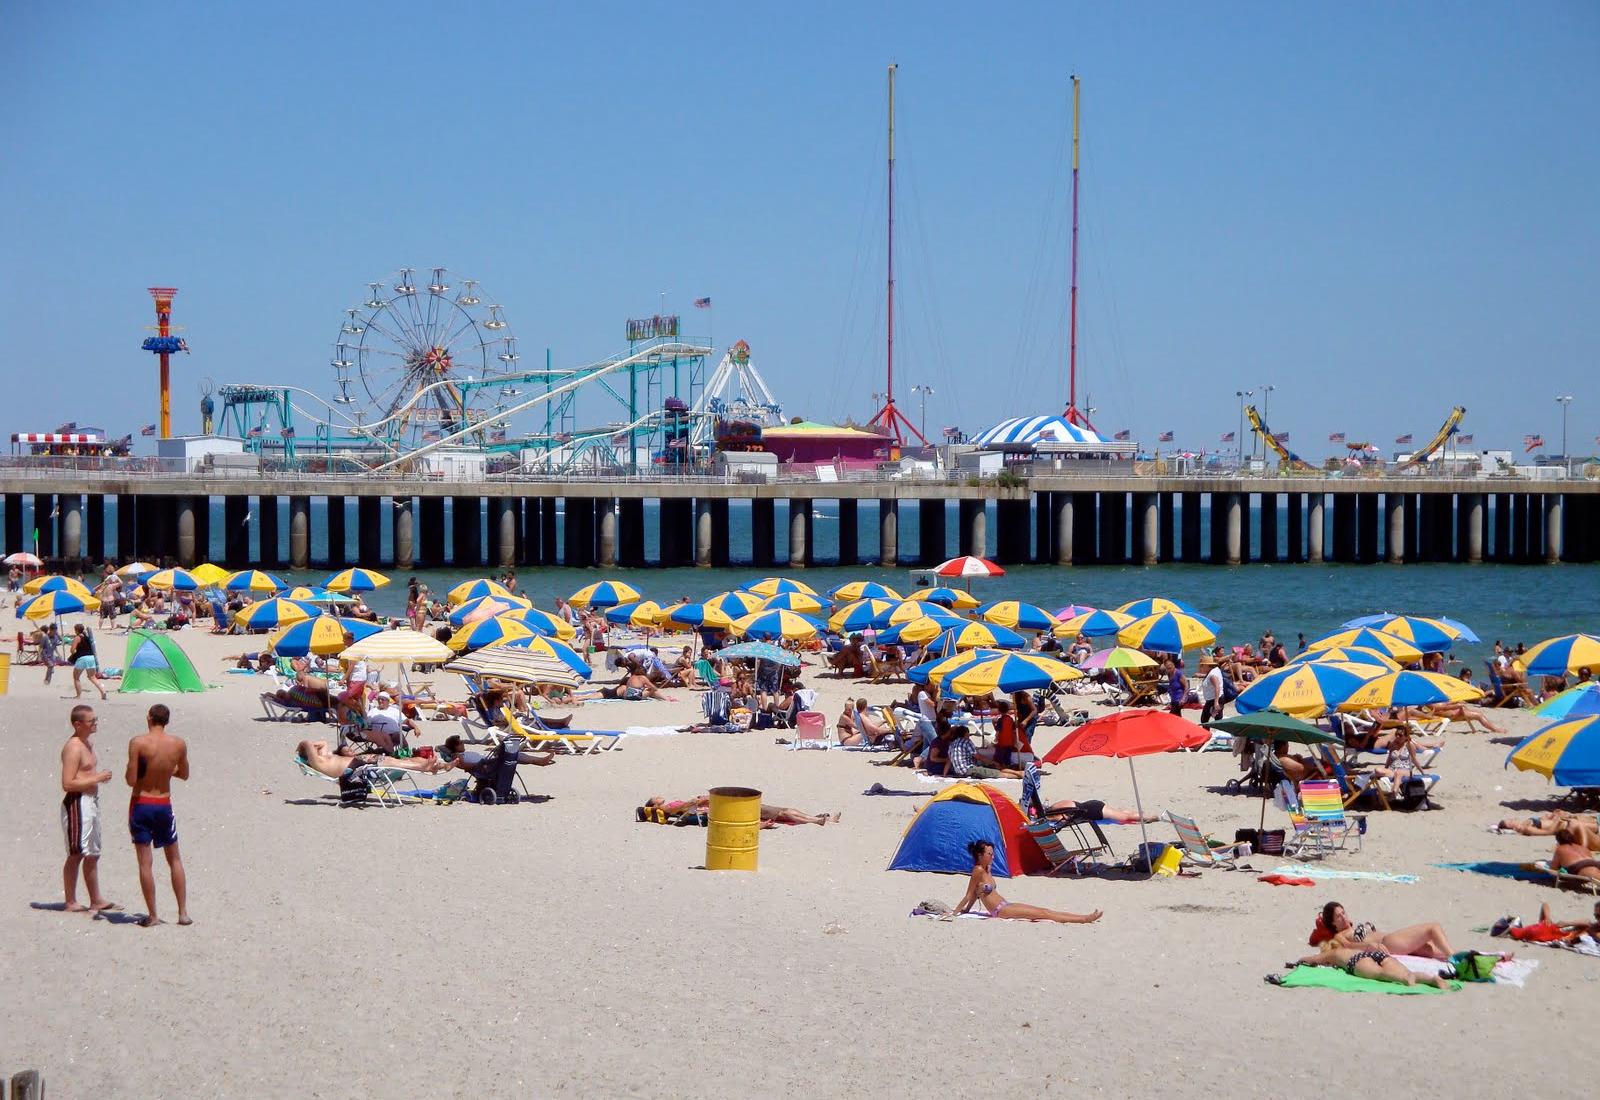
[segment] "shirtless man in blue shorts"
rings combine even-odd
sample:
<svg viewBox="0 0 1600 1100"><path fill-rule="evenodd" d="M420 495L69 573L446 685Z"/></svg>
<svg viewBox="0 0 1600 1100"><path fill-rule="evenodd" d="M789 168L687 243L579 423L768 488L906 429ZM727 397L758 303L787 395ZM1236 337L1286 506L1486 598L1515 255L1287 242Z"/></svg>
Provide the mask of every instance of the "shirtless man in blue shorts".
<svg viewBox="0 0 1600 1100"><path fill-rule="evenodd" d="M129 830L137 855L141 888L148 911L140 926L148 928L158 924L152 847L164 850L177 905L179 925L192 925L186 906L186 878L179 851L176 825L172 810L170 786L172 779L188 780L189 770L186 742L166 732L171 713L164 704L154 704L147 712L147 732L130 739L125 779L132 790L129 815Z"/></svg>

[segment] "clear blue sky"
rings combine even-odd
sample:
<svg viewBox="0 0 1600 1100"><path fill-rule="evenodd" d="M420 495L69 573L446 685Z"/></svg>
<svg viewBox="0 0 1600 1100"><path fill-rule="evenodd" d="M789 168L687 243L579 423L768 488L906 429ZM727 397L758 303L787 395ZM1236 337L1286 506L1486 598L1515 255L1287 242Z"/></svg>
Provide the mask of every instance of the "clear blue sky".
<svg viewBox="0 0 1600 1100"><path fill-rule="evenodd" d="M791 414L865 418L882 383L884 65L899 61L900 277L897 391L914 417L913 382L933 385L928 423L980 429L1004 414L1059 411L1064 395L1068 74L1085 79L1081 376L1102 428L1208 446L1237 424L1236 389L1273 383L1270 422L1310 456L1338 429L1385 444L1406 430L1425 438L1457 402L1480 446L1508 445L1535 431L1559 448L1558 393L1572 393L1572 451L1590 453L1600 419L1600 4L1025 5L421 4L380 4L11 4L0 41L1 324L13 351L4 431L47 429L68 418L126 432L155 419L154 358L137 350L151 315L146 285L173 283L194 354L176 359L175 426L195 430L198 380L288 382L331 393L330 354L344 307L359 302L365 283L402 267L442 265L479 279L505 308L525 353L572 365L620 350L624 317L655 312L660 296L723 344L742 335ZM713 315L688 308L700 294L715 299Z"/></svg>

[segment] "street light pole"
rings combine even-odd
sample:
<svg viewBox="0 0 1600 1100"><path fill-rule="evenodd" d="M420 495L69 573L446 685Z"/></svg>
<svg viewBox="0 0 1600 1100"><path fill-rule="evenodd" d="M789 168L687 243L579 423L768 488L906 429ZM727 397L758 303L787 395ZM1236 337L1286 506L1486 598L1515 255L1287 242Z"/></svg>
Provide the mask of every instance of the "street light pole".
<svg viewBox="0 0 1600 1100"><path fill-rule="evenodd" d="M1262 419L1270 428L1270 394L1275 390L1275 386L1270 384L1264 384L1255 391L1262 395ZM1266 440L1261 440L1263 461L1265 458Z"/></svg>
<svg viewBox="0 0 1600 1100"><path fill-rule="evenodd" d="M1245 401L1254 394L1255 390L1237 390L1236 395L1239 399L1239 418L1236 442L1238 455L1237 464L1242 471L1243 465L1243 430Z"/></svg>
<svg viewBox="0 0 1600 1100"><path fill-rule="evenodd" d="M919 430L925 441L927 437L926 420L926 404L927 398L935 393L933 387L923 384L912 385L912 392L920 396L920 419Z"/></svg>
<svg viewBox="0 0 1600 1100"><path fill-rule="evenodd" d="M1562 406L1562 452L1566 478L1571 478L1570 458L1568 454L1567 423L1568 419L1568 410L1573 399L1573 395L1558 395L1555 400Z"/></svg>

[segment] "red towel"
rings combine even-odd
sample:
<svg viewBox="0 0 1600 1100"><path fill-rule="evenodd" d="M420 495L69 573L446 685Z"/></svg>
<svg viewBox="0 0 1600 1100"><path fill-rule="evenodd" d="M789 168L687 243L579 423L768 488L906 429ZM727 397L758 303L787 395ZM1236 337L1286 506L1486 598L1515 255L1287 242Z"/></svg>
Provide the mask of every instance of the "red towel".
<svg viewBox="0 0 1600 1100"><path fill-rule="evenodd" d="M1280 874L1268 874L1259 876L1258 881L1274 885L1291 886L1314 886L1314 880L1310 878L1291 876Z"/></svg>

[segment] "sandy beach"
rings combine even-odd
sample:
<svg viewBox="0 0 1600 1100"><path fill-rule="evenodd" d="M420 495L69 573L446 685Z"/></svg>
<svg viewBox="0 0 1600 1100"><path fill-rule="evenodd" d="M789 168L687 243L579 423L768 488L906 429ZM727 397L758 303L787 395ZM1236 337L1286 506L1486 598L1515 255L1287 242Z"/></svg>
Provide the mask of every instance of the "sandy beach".
<svg viewBox="0 0 1600 1100"><path fill-rule="evenodd" d="M617 752L522 770L540 800L519 805L338 809L327 785L293 766L294 743L332 728L263 720L256 698L267 678L223 673L221 655L257 645L189 629L176 636L216 691L184 696L116 695L102 705L97 746L106 769L103 891L125 908L111 920L61 913L58 753L69 732L70 671L14 666L0 721L14 778L0 815L6 862L0 977L8 1002L0 1066L41 1070L53 1096L639 1095L924 1095L936 1091L1275 1096L1355 1089L1410 1095L1445 1088L1469 1096L1583 1096L1593 1091L1581 1058L1550 1059L1554 1024L1596 1004L1600 960L1528 946L1539 965L1524 988L1476 985L1446 996L1384 996L1270 987L1262 978L1303 953L1317 907L1333 898L1383 929L1438 919L1458 946L1492 950L1503 942L1468 931L1511 913L1531 921L1545 900L1566 920L1588 914L1593 901L1550 888L1435 869L1444 860L1547 858L1551 842L1486 832L1508 809L1549 807L1556 792L1541 776L1502 770L1506 748L1480 734L1450 733L1434 812L1372 814L1364 848L1326 861L1333 868L1416 874L1415 885L1369 880L1277 888L1243 872L1133 881L1026 877L1002 885L1009 899L1106 916L1092 927L907 917L920 899L960 900L963 877L886 871L904 827L936 788L865 753L791 751L774 743L781 731L629 738ZM174 708L173 732L189 740L193 774L174 794L195 925L145 929L124 805L126 746L155 700ZM838 824L764 831L757 874L703 872L706 831L637 824L632 809L653 793L684 798L721 784L755 786L770 803L844 815ZM1183 811L1223 839L1259 817L1259 799L1217 793L1236 770L1230 754L1143 757L1136 766L1146 808ZM1045 795L1132 804L1126 763L1096 759L1051 767ZM698 720L697 693L677 689L675 702L584 704L577 721L606 729ZM858 684L810 674L830 723ZM904 684L861 687L874 703L904 696ZM1137 827L1118 827L1111 838L1122 855L1137 846ZM121 634L101 634L105 663L120 663ZM173 917L165 870L158 858L159 906ZM462 697L457 677L436 674L441 695ZM1512 732L1529 733L1538 720L1507 711ZM424 739L437 744L460 727L438 721ZM1041 727L1041 751L1062 732ZM875 782L900 795L865 796ZM1284 861L1255 855L1258 872Z"/></svg>

